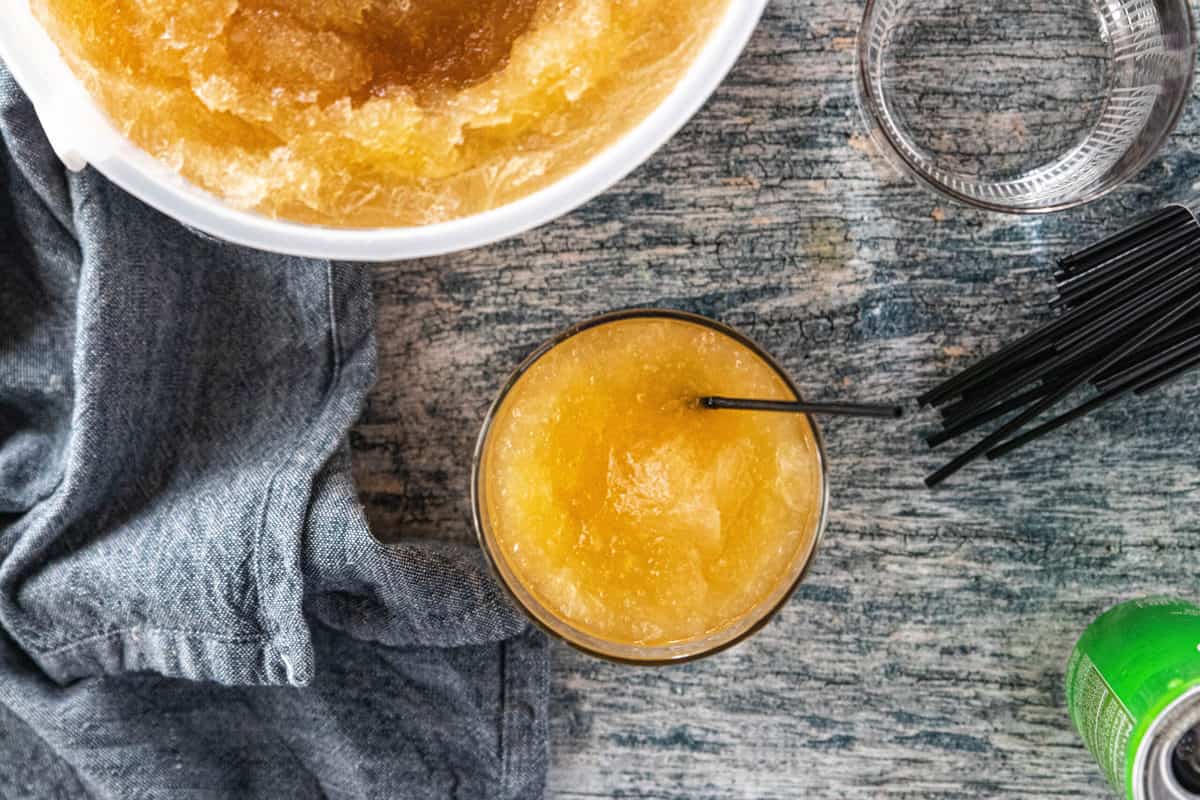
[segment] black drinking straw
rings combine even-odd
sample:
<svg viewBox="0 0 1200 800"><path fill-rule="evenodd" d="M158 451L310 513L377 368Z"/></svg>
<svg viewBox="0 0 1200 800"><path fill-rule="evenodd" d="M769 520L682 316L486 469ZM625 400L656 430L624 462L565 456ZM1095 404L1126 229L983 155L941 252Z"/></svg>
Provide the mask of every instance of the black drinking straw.
<svg viewBox="0 0 1200 800"><path fill-rule="evenodd" d="M953 419L943 421L943 430L926 438L927 444L932 448L958 437L1006 414L1020 409L1037 399L1044 396L1064 382L1072 379L1084 366L1083 361L1065 367L1063 374L1042 379L1039 384L1023 392L983 410L977 410L968 415L960 415Z"/></svg>
<svg viewBox="0 0 1200 800"><path fill-rule="evenodd" d="M1143 291L1155 282L1159 282L1176 274L1190 265L1195 258L1196 252L1196 239L1200 238L1199 230L1192 241L1185 243L1153 260L1141 265L1136 269L1119 274L1113 281L1081 291L1071 297L1071 306L1081 311L1087 308L1104 308L1128 298L1130 292Z"/></svg>
<svg viewBox="0 0 1200 800"><path fill-rule="evenodd" d="M1136 291L1143 293L1160 286L1180 273L1196 265L1200 250L1197 246L1200 242L1200 231L1196 238L1159 260L1141 269L1131 273L1118 284L1112 283L1089 290L1071 300L1074 306L1093 303L1098 292L1114 286L1137 287ZM1111 304L1111 299L1106 303Z"/></svg>
<svg viewBox="0 0 1200 800"><path fill-rule="evenodd" d="M1200 220L1186 207L1175 204L1089 247L1060 259L1055 277L1060 296L1051 305L1059 309L1060 316L956 374L919 398L920 404L941 406L942 430L926 438L931 448L1001 418L1000 427L927 478L926 484L934 487L985 452L989 459L999 458L1133 392L1141 396L1164 386L1200 365ZM1080 386L1091 383L1097 394L1074 408L1021 432Z"/></svg>
<svg viewBox="0 0 1200 800"><path fill-rule="evenodd" d="M1159 278L1172 274L1187 264L1196 255L1196 241L1200 236L1200 231L1190 231L1188 239L1172 248L1154 253L1152 258L1139 258L1133 261L1122 261L1119 268L1095 280L1060 289L1060 297L1050 303L1052 307L1076 306L1088 302L1090 297L1120 281L1125 285L1140 285L1150 277ZM1089 273L1082 278L1092 277Z"/></svg>
<svg viewBox="0 0 1200 800"><path fill-rule="evenodd" d="M1138 295L1128 302L1116 307L1090 322L1073 331L1060 342L1059 346L1064 349L1070 349L1099 335L1106 336L1120 331L1135 324L1170 303L1171 299L1200 285L1200 271L1190 267L1163 284L1144 294Z"/></svg>
<svg viewBox="0 0 1200 800"><path fill-rule="evenodd" d="M1200 294L1189 298L1178 304L1162 318L1154 322L1093 365L1086 368L1061 385L950 462L926 478L925 483L930 488L938 485L986 452L1000 444L1009 436L1063 399L1080 385L1101 374L1133 352L1162 333L1188 314L1200 307Z"/></svg>
<svg viewBox="0 0 1200 800"><path fill-rule="evenodd" d="M1092 245L1058 260L1060 268L1067 271L1085 269L1087 264L1094 265L1126 249L1150 231L1154 231L1154 236L1159 236L1164 229L1169 229L1175 224L1184 223L1193 218L1191 213L1184 205L1172 204L1156 212L1144 220Z"/></svg>
<svg viewBox="0 0 1200 800"><path fill-rule="evenodd" d="M927 446L933 448L971 431L978 427L1024 406L1047 393L1051 389L1051 384L1043 384L1004 401L990 408L948 425L945 429L926 438Z"/></svg>
<svg viewBox="0 0 1200 800"><path fill-rule="evenodd" d="M998 366L986 383L973 385L963 390L960 399L956 402L943 405L940 410L945 424L953 424L978 411L978 401L998 383L1007 383L1027 370L1036 365L1054 351L1054 342L1047 342L1042 346L1035 348L1031 354L1008 365Z"/></svg>
<svg viewBox="0 0 1200 800"><path fill-rule="evenodd" d="M1054 347L1059 334L1072 331L1082 324L1110 310L1109 303L1128 304L1138 302L1137 294L1130 300L1131 293L1137 289L1137 276L1130 276L1104 289L1086 305L1071 309L1054 320L1038 328L964 370L918 398L920 405L939 405L974 386L990 383L994 375L1019 360Z"/></svg>
<svg viewBox="0 0 1200 800"><path fill-rule="evenodd" d="M1103 392L1114 387L1145 376L1152 375L1163 367L1195 355L1200 355L1200 336L1195 336L1168 347L1157 355L1114 374L1102 381L1097 381L1094 385Z"/></svg>
<svg viewBox="0 0 1200 800"><path fill-rule="evenodd" d="M1153 376L1147 379L1134 390L1135 394L1143 396L1166 386L1176 381L1200 364L1200 356L1196 356L1176 366L1163 370L1162 374Z"/></svg>
<svg viewBox="0 0 1200 800"><path fill-rule="evenodd" d="M900 418L903 414L903 407L887 405L790 401L780 401L712 396L700 397L700 403L702 407L715 410L735 410L800 413L867 418Z"/></svg>
<svg viewBox="0 0 1200 800"><path fill-rule="evenodd" d="M1093 380L1093 385L1101 389L1105 388L1102 384L1110 383L1115 376L1156 356L1168 348L1172 348L1181 343L1200 333L1200 321L1193 315L1177 324L1172 330L1166 332L1160 337L1134 353L1105 373Z"/></svg>
<svg viewBox="0 0 1200 800"><path fill-rule="evenodd" d="M1058 416L1049 421L987 451L986 457L990 460L995 460L1076 420L1129 392L1134 386L1124 385L1098 395L1068 412Z"/></svg>
<svg viewBox="0 0 1200 800"><path fill-rule="evenodd" d="M1060 294L1068 298L1097 284L1136 270L1151 264L1175 250L1182 244L1188 243L1196 234L1195 226L1185 226L1165 237L1156 238L1143 243L1132 250L1121 254L1083 273L1065 281L1059 287Z"/></svg>
<svg viewBox="0 0 1200 800"><path fill-rule="evenodd" d="M1141 221L1079 250L1057 259L1059 265L1075 265L1095 261L1103 252L1117 249L1137 240L1144 234L1152 230L1156 231L1185 216L1190 216L1186 208L1178 204L1172 204L1154 212Z"/></svg>
<svg viewBox="0 0 1200 800"><path fill-rule="evenodd" d="M988 451L987 456L988 460L995 460L1036 440L1118 399L1131 391L1141 395L1160 387L1177 378L1200 362L1200 352L1194 351L1180 359L1178 354L1172 359L1149 368L1137 375L1133 375L1124 381L1112 386L1083 404Z"/></svg>
<svg viewBox="0 0 1200 800"><path fill-rule="evenodd" d="M984 383L965 392L959 401L945 408L943 415L943 426L952 426L983 413L997 404L1005 401L1024 387L1034 382L1053 383L1054 376L1030 375L1049 358L1060 358L1055 348L1049 347L1046 351L1038 353L1034 358L1004 369ZM1063 370L1069 371L1076 366L1075 359L1063 359Z"/></svg>
<svg viewBox="0 0 1200 800"><path fill-rule="evenodd" d="M1168 286L1152 292L1150 296L1135 295L1128 301L1104 313L1098 318L1065 332L1066 337L1057 344L1063 350L1051 358L1043 360L985 392L975 400L965 400L960 413L972 414L1006 397L1028 383L1053 373L1091 352L1104 352L1142 325L1145 319L1170 306L1172 298L1180 292L1200 287L1200 270L1182 274Z"/></svg>
<svg viewBox="0 0 1200 800"><path fill-rule="evenodd" d="M1053 347L1053 335L1063 329L1077 323L1084 313L1080 312L1070 312L1033 331L974 364L918 398L919 405L941 405L951 398L961 394L973 386L981 385L998 372L1029 356Z"/></svg>
<svg viewBox="0 0 1200 800"><path fill-rule="evenodd" d="M1057 371L1079 360L1081 356L1093 348L1062 352L1046 360L1040 360L1037 364L1026 369L1006 382L999 384L980 395L975 399L964 399L959 415L974 415L1011 395L1012 393L1033 382L1050 376Z"/></svg>

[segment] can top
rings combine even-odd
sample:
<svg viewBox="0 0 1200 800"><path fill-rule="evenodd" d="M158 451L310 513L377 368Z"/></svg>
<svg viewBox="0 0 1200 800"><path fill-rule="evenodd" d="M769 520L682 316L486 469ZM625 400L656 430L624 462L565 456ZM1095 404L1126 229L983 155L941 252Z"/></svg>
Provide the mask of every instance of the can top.
<svg viewBox="0 0 1200 800"><path fill-rule="evenodd" d="M1137 754L1134 769L1137 782L1134 795L1137 800L1200 800L1200 686L1196 686L1169 705L1150 726Z"/></svg>

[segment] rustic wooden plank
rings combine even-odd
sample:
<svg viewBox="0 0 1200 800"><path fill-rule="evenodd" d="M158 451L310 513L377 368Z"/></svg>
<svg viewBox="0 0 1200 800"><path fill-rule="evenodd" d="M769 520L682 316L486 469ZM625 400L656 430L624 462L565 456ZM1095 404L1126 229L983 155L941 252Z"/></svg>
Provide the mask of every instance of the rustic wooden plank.
<svg viewBox="0 0 1200 800"><path fill-rule="evenodd" d="M1062 669L1074 639L1094 614L1119 599L1151 592L1196 593L1200 409L1193 378L1155 396L1111 408L1006 463L973 467L935 493L920 480L949 456L927 451L919 436L935 426L930 413L912 416L899 428L856 420L828 423L833 509L825 543L809 580L779 618L753 640L721 656L675 669L639 670L601 663L559 646L554 660L551 795L566 798L1109 797L1109 792L1067 720L1061 689ZM353 441L364 502L380 537L471 538L467 480L474 440L486 406L512 365L544 338L570 322L620 306L661 305L689 309L741 326L780 358L810 393L836 398L908 398L1049 315L1050 257L1184 193L1200 170L1200 109L1190 109L1165 153L1129 185L1102 202L1051 217L1018 218L947 206L890 171L866 139L853 102L853 48L861 5L820 0L775 0L744 58L712 101L662 152L612 191L564 219L522 237L474 252L377 269L381 379Z"/></svg>

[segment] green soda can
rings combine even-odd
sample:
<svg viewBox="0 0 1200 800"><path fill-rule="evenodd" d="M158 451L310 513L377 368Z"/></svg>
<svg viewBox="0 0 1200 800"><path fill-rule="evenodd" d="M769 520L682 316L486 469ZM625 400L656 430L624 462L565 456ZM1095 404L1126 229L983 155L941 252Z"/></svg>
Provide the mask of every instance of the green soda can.
<svg viewBox="0 0 1200 800"><path fill-rule="evenodd" d="M1088 627L1075 647L1066 671L1066 696L1071 719L1110 782L1127 800L1200 800L1200 607L1176 599L1157 597L1125 602L1105 612Z"/></svg>

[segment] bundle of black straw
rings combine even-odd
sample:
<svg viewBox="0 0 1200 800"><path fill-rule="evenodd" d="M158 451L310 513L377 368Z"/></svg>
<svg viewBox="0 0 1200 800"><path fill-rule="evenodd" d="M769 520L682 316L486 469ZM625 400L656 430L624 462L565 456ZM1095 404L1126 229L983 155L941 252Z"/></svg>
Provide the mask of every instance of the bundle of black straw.
<svg viewBox="0 0 1200 800"><path fill-rule="evenodd" d="M932 448L994 421L1010 416L998 428L925 480L932 488L981 455L995 460L1129 393L1145 395L1200 364L1200 223L1187 207L1172 204L1144 221L1058 261L1058 318L959 373L919 398L921 404L941 407L944 429L927 439ZM1026 430L1022 430L1086 383L1094 387L1094 396L1074 408Z"/></svg>

